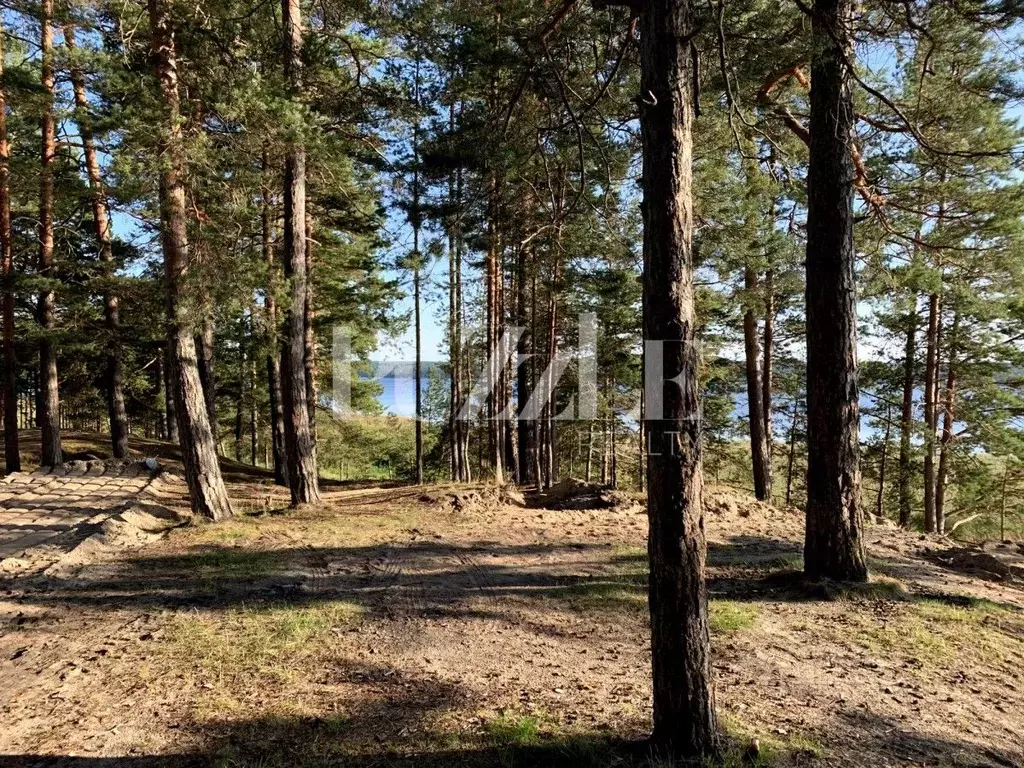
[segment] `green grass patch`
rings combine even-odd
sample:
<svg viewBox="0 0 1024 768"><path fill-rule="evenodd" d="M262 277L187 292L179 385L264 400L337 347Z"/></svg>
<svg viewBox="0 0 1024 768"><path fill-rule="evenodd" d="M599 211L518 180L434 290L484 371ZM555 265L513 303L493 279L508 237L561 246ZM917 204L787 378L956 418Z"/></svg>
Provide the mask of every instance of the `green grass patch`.
<svg viewBox="0 0 1024 768"><path fill-rule="evenodd" d="M989 619L995 619L1004 618L1012 620L1015 616L1019 617L1021 612L1013 610L990 600L966 597L962 599L952 600L936 598L927 598L915 602L916 613L924 619L943 622L976 624L984 622Z"/></svg>
<svg viewBox="0 0 1024 768"><path fill-rule="evenodd" d="M852 635L859 644L880 656L895 656L916 660L922 668L931 670L951 668L967 660L986 665L997 665L1011 655L1024 653L1024 613L986 600L956 597L947 599L935 598L911 600L883 624L868 616L859 616Z"/></svg>
<svg viewBox="0 0 1024 768"><path fill-rule="evenodd" d="M222 614L194 613L180 614L174 618L163 646L166 655L183 667L189 667L208 685L215 681L223 692L233 690L235 680L249 683L268 678L277 681L286 680L293 674L302 674L302 662L323 649L333 630L351 626L360 619L362 609L354 604L341 601L330 601L306 606L276 605L232 610Z"/></svg>
<svg viewBox="0 0 1024 768"><path fill-rule="evenodd" d="M722 760L717 763L710 764L705 768L767 768L778 765L789 765L800 759L825 757L826 751L820 741L812 735L800 732L767 734L760 733L731 713L721 712L719 716L719 724L725 738ZM759 746L756 759L752 760L747 756L748 747L755 738Z"/></svg>
<svg viewBox="0 0 1024 768"><path fill-rule="evenodd" d="M722 601L714 600L709 603L709 622L712 633L719 634L727 634L739 632L750 628L755 624L758 614L758 609L751 604L732 601Z"/></svg>
<svg viewBox="0 0 1024 768"><path fill-rule="evenodd" d="M538 592L545 598L565 601L568 607L580 611L632 611L645 610L647 605L647 555L645 549L632 547L619 547L612 551L603 573L566 579L564 584L546 588Z"/></svg>
<svg viewBox="0 0 1024 768"><path fill-rule="evenodd" d="M490 741L499 747L530 746L536 745L540 740L541 727L538 718L531 716L520 716L504 713L497 718L487 723L485 729Z"/></svg>
<svg viewBox="0 0 1024 768"><path fill-rule="evenodd" d="M238 547L224 548L217 547L200 550L182 558L182 565L186 566L202 579L215 580L222 578L257 577L265 576L273 572L280 565L280 556L271 551L255 550Z"/></svg>

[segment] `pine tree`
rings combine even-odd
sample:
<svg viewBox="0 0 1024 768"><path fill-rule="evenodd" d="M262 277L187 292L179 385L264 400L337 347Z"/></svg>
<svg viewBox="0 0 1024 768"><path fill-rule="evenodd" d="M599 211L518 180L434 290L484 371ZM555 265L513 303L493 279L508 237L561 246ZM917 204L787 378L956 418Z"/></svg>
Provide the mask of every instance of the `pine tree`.
<svg viewBox="0 0 1024 768"><path fill-rule="evenodd" d="M55 466L62 463L60 420L60 402L56 351L54 343L55 320L54 261L54 202L53 165L56 150L55 135L53 43L52 25L53 15L53 0L43 0L40 9L40 30L41 83L45 101L41 121L41 158L39 218L39 248L38 273L43 282L38 304L38 320L41 330L39 346L39 365L40 395L37 401L37 419L41 433L41 461L44 466Z"/></svg>
<svg viewBox="0 0 1024 768"><path fill-rule="evenodd" d="M285 309L285 333L282 343L282 390L284 406L286 447L288 459L288 475L293 505L317 503L320 498L318 474L309 411L308 389L309 383L306 370L307 270L306 225L306 152L299 142L294 140L286 152L284 179L284 273L289 285L290 299ZM285 75L292 92L297 93L301 87L302 20L299 0L283 0L283 28Z"/></svg>
<svg viewBox="0 0 1024 768"><path fill-rule="evenodd" d="M17 360L15 350L15 314L13 241L11 222L11 192L10 149L7 132L5 67L4 56L6 47L4 43L5 30L0 24L0 275L3 281L2 294L2 320L4 373L2 380L5 447L5 469L7 473L19 472L21 468L18 428L18 405L16 381Z"/></svg>
<svg viewBox="0 0 1024 768"><path fill-rule="evenodd" d="M83 70L74 60L76 48L74 26L71 22L63 25L65 45L72 59L71 76L76 112L76 120L83 147L85 165L91 191L93 223L101 261L106 269L105 280L113 279L114 260L111 228L102 176L89 115L89 107ZM119 353L120 317L118 298L108 285L103 296L105 322L110 337L106 356L105 375L113 457L122 459L127 456L127 418Z"/></svg>
<svg viewBox="0 0 1024 768"><path fill-rule="evenodd" d="M808 169L807 258L807 392L808 495L804 567L807 578L843 581L866 581L867 569L859 496L859 392L857 380L857 334L853 202L855 169L851 148L855 120L852 89L853 45L853 4L848 0L815 0L812 16L814 40L811 70L810 160Z"/></svg>
<svg viewBox="0 0 1024 768"><path fill-rule="evenodd" d="M149 0L148 5L152 53L163 106L162 164L160 178L160 199L163 255L168 296L168 337L172 385L178 422L180 445L193 511L214 520L223 520L233 514L221 474L196 362L196 349L191 327L195 305L194 297L189 296L189 258L178 74L173 21L165 0Z"/></svg>
<svg viewBox="0 0 1024 768"><path fill-rule="evenodd" d="M717 756L718 748L713 694L710 679L710 648L704 575L706 546L704 537L699 396L697 388L698 354L693 310L692 241L693 215L691 162L693 141L694 97L691 39L695 8L686 0L661 0L647 3L640 17L641 55L641 93L650 94L642 106L640 120L643 151L644 233L644 338L663 341L665 371L678 374L679 388L664 388L661 418L647 421L651 444L662 449L648 455L648 495L651 629L654 678L654 746L673 758L697 759Z"/></svg>

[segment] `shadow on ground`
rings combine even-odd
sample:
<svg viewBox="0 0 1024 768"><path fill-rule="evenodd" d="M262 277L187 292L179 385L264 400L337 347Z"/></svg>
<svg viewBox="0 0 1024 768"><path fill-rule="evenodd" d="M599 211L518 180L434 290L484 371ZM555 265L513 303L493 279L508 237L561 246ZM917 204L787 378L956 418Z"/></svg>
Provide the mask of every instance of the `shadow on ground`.
<svg viewBox="0 0 1024 768"><path fill-rule="evenodd" d="M647 555L639 550L622 551L605 544L581 543L508 545L490 541L458 544L414 535L409 541L369 546L264 549L226 545L197 545L183 555L131 558L119 563L86 565L68 579L48 578L29 584L0 580L0 588L12 589L12 600L23 604L75 606L97 610L132 609L150 611L194 608L222 610L255 605L313 605L330 600L355 603L372 616L411 615L466 618L505 618L508 598L537 608L642 611L646 609ZM800 548L791 542L739 535L729 542L709 546L708 594L715 600L794 602L845 599L904 601L921 599L944 600L953 605L969 605L972 599L938 592L908 592L901 583L885 582L859 586L806 583L799 570Z"/></svg>
<svg viewBox="0 0 1024 768"><path fill-rule="evenodd" d="M198 735L204 743L197 750L168 755L108 757L0 755L0 768L135 768L224 766L252 768L334 766L338 768L648 768L667 764L653 759L645 741L622 741L601 733L555 736L536 735L531 743L517 743L517 736L483 734L474 742L453 747L419 742L414 751L395 749L384 743L374 750L352 752L346 744L350 733L366 726L355 721L334 721L311 718L261 718L233 723L207 723ZM880 765L961 765L976 768L1018 768L1020 757L965 740L945 740L922 735L901 722L861 712L844 711L837 714L842 727L857 729L859 745L856 754L831 754L823 761L801 752L772 753L760 766L793 766L840 765L850 768L874 768ZM719 766L734 768L750 764L742 758L744 742L724 735L725 755Z"/></svg>

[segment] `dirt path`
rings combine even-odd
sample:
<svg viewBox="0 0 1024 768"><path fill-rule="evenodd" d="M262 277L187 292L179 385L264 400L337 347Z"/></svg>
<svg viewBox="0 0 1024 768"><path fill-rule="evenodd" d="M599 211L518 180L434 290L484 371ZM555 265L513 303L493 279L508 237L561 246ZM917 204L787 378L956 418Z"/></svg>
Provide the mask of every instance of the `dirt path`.
<svg viewBox="0 0 1024 768"><path fill-rule="evenodd" d="M8 619L0 635L0 765L113 765L609 766L635 760L629 745L648 731L649 657L645 611L644 515L638 507L557 510L522 508L475 489L331 489L320 508L280 514L283 495L252 481L231 486L242 517L226 524L174 530L161 542L84 565L59 577L8 578L0 595L0 609ZM727 492L714 492L709 503L710 576L718 706L724 728L737 746L757 735L765 765L894 766L1020 766L1024 725L1024 592L1011 580L984 580L953 569L948 546L880 526L868 532L876 584L853 595L814 594L796 586L801 522L799 515L754 504Z"/></svg>

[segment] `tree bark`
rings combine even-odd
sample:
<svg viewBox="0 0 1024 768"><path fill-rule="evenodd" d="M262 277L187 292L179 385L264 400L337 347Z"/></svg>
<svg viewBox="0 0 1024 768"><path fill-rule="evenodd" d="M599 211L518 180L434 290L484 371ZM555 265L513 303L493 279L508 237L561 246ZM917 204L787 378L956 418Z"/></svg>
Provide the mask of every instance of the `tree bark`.
<svg viewBox="0 0 1024 768"><path fill-rule="evenodd" d="M535 251L532 262L530 326L530 346L533 354L530 359L530 391L534 392L540 380L537 351L538 343L538 265ZM534 419L532 429L532 464L536 487L539 491L543 486L542 453L543 432L541 419Z"/></svg>
<svg viewBox="0 0 1024 768"><path fill-rule="evenodd" d="M502 442L501 454L504 464L504 477L513 483L518 482L519 475L515 436L511 421L502 418L499 422L499 435ZM512 318L507 306L507 297L510 292L514 295L514 279L510 279L510 284L507 291L504 277L506 273L505 257L509 250L503 247L499 254L499 268L498 297L499 337L506 331ZM505 414L511 412L512 400L512 378L506 366L501 366L500 377L500 413Z"/></svg>
<svg viewBox="0 0 1024 768"><path fill-rule="evenodd" d="M884 517L884 492L886 477L888 450L890 440L892 423L891 416L891 406L887 405L886 416L886 428L882 445L882 451L880 459L879 474L879 484L876 498L875 513L878 518Z"/></svg>
<svg viewBox="0 0 1024 768"><path fill-rule="evenodd" d="M2 378L5 450L5 469L7 473L19 472L21 468L19 439L18 402L16 383L17 360L15 350L14 296L12 281L14 277L13 248L11 222L10 149L7 136L5 87L4 82L4 31L0 23L0 277L3 281L2 290L3 359L4 367Z"/></svg>
<svg viewBox="0 0 1024 768"><path fill-rule="evenodd" d="M420 130L418 114L413 127L412 147L413 155L412 202L410 214L413 237L413 278L415 353L414 370L415 404L415 483L422 484L424 480L422 417L422 328L421 305L421 268L420 237L421 229L419 152ZM415 65L414 106L417 111L420 107L419 59Z"/></svg>
<svg viewBox="0 0 1024 768"><path fill-rule="evenodd" d="M168 340L171 347L171 369L181 451L193 512L214 520L226 519L233 513L222 478L197 366L195 345L191 322L196 309L188 294L189 254L180 104L178 90L177 61L173 29L166 0L148 0L152 52L164 109L162 132L159 153L161 159L160 182L161 231L168 296Z"/></svg>
<svg viewBox="0 0 1024 768"><path fill-rule="evenodd" d="M787 465L787 475L785 501L787 507L791 506L796 444L799 401L794 399L790 426L789 443Z"/></svg>
<svg viewBox="0 0 1024 768"><path fill-rule="evenodd" d="M943 407L943 426L939 449L939 457L935 491L935 531L940 534L945 534L945 496L953 438L955 401L957 382L957 364L955 346L960 317L954 313L949 341L949 350L947 368L947 375Z"/></svg>
<svg viewBox="0 0 1024 768"><path fill-rule="evenodd" d="M204 308L201 332L195 339L198 370L203 390L204 401L208 418L214 438L215 445L219 450L219 431L216 404L215 353L215 332L213 315L209 297L204 295Z"/></svg>
<svg viewBox="0 0 1024 768"><path fill-rule="evenodd" d="M935 498L935 473L934 460L937 423L937 391L939 356L939 327L941 310L939 295L933 292L929 298L926 359L924 393L925 402L924 469L924 496L925 530L930 533L936 531Z"/></svg>
<svg viewBox="0 0 1024 768"><path fill-rule="evenodd" d="M918 318L917 313L917 300L916 295L912 299L912 307L906 318L906 335L903 374L903 385L900 430L899 475L899 526L906 528L910 527L912 514L911 482L912 474L911 462L912 456L911 438L912 438L915 373L916 335Z"/></svg>
<svg viewBox="0 0 1024 768"><path fill-rule="evenodd" d="M245 321L244 316L239 324L239 366L237 372L237 382L238 386L235 396L234 443L235 462L239 463L243 462L245 414L245 385L248 367L248 359Z"/></svg>
<svg viewBox="0 0 1024 768"><path fill-rule="evenodd" d="M614 490L618 489L617 419L616 415L615 392L615 383L613 380L611 392L610 422L609 426L610 432L610 477L609 486Z"/></svg>
<svg viewBox="0 0 1024 768"><path fill-rule="evenodd" d="M275 483L281 486L288 486L284 415L282 398L277 303L278 268L274 254L272 232L271 200L269 191L265 185L262 192L261 228L262 251L267 270L267 288L264 299L267 339L267 356L266 361L269 407L271 419L271 444ZM264 171L267 165L266 155L264 154Z"/></svg>
<svg viewBox="0 0 1024 768"><path fill-rule="evenodd" d="M463 479L463 465L461 435L461 421L458 417L461 404L461 321L459 314L457 261L460 257L456 231L458 224L456 182L454 172L448 175L448 200L450 212L446 227L448 256L448 298L449 302L448 329L449 353L449 418L448 422L451 480L460 483ZM456 127L456 107L454 101L449 106L449 131L454 134Z"/></svg>
<svg viewBox="0 0 1024 768"><path fill-rule="evenodd" d="M640 17L642 178L644 235L644 338L663 342L664 371L679 383L662 388L662 418L647 422L653 448L648 456L649 578L653 681L653 750L673 760L715 759L719 750L711 672L705 576L706 544L704 529L702 455L692 251L693 214L692 159L695 77L690 37L696 33L695 8L691 0L647 0ZM646 383L661 388L664 382Z"/></svg>
<svg viewBox="0 0 1024 768"><path fill-rule="evenodd" d="M489 376L492 385L488 403L488 419L487 424L489 453L493 468L495 483L504 484L504 447L501 426L498 416L502 410L503 384L496 353L500 336L499 301L500 272L498 262L501 247L498 220L498 183L495 173L490 171L488 183L488 211L487 232L488 240L485 262L487 297L487 355L490 360Z"/></svg>
<svg viewBox="0 0 1024 768"><path fill-rule="evenodd" d="M306 207L306 153L301 145L293 143L286 148L284 179L284 254L285 276L289 283L290 300L285 312L285 333L282 346L282 377L288 475L292 505L315 503L320 500L316 458L309 417L308 386L305 347L306 333L307 263L305 221ZM302 42L301 9L299 0L282 0L283 20L285 75L294 97L301 91L301 54Z"/></svg>
<svg viewBox="0 0 1024 768"><path fill-rule="evenodd" d="M251 357L248 375L247 390L249 409L250 455L250 463L254 468L258 465L259 432L258 434L259 418L257 403L257 369L256 354Z"/></svg>
<svg viewBox="0 0 1024 768"><path fill-rule="evenodd" d="M464 250L463 223L463 170L459 168L455 171L456 179L456 232L455 243L456 251L455 266L456 274L455 289L457 332L459 363L458 377L459 391L458 404L462 407L469 379L469 356L465 350L462 329L464 319L464 300L462 276L462 269ZM459 419L457 426L461 469L460 480L464 482L470 482L472 478L470 459L470 423Z"/></svg>
<svg viewBox="0 0 1024 768"><path fill-rule="evenodd" d="M315 329L315 312L313 279L315 259L314 249L315 245L313 234L314 230L313 218L307 205L305 220L307 274L306 279L306 292L304 308L305 317L304 358L308 410L312 443L315 458L318 435L316 415L319 392L317 376L317 349Z"/></svg>
<svg viewBox="0 0 1024 768"><path fill-rule="evenodd" d="M422 336L420 270L418 266L414 270L414 299L415 351L414 370L415 402L415 480L416 484L422 484L424 480L422 420ZM418 231L415 237L417 244L416 248L418 254Z"/></svg>
<svg viewBox="0 0 1024 768"><path fill-rule="evenodd" d="M748 409L748 420L755 496L758 500L767 501L771 496L771 471L769 450L765 432L764 397L760 367L760 355L757 322L752 300L757 288L757 280L755 271L749 266L744 271L744 279L748 305L743 320Z"/></svg>
<svg viewBox="0 0 1024 768"><path fill-rule="evenodd" d="M164 368L164 356L162 348L156 356L154 376L155 380L155 399L154 408L157 418L157 438L163 440L168 440L167 409L166 374Z"/></svg>
<svg viewBox="0 0 1024 768"><path fill-rule="evenodd" d="M855 171L852 156L854 117L852 87L853 29L853 0L815 0L812 13L813 39L808 196L806 278L807 377L808 395L807 440L808 452L805 572L810 579L865 582L868 576L859 499L859 419L857 353L857 333L853 201Z"/></svg>
<svg viewBox="0 0 1024 768"><path fill-rule="evenodd" d="M127 456L127 422L120 357L120 330L119 301L111 283L114 276L114 262L110 219L100 165L89 117L89 106L85 84L85 75L81 67L73 63L70 72L76 111L76 120L81 141L90 189L94 231L105 282L103 294L105 324L109 335L106 351L105 370L105 383L113 456L121 460ZM66 47L73 62L76 50L74 25L66 23L63 28Z"/></svg>
<svg viewBox="0 0 1024 768"><path fill-rule="evenodd" d="M174 372L171 346L168 341L162 350L163 358L164 388L167 431L167 441L177 444L180 440L180 431L178 427L178 421L176 401Z"/></svg>
<svg viewBox="0 0 1024 768"><path fill-rule="evenodd" d="M62 464L62 454L60 424L60 406L56 352L53 342L55 323L55 295L52 285L54 278L54 218L53 205L54 195L53 162L55 155L54 80L52 34L53 0L43 0L40 7L41 39L40 46L41 80L44 105L41 127L40 219L38 273L46 283L40 292L37 315L41 331L39 347L39 372L41 384L37 418L41 434L41 464L46 467Z"/></svg>
<svg viewBox="0 0 1024 768"><path fill-rule="evenodd" d="M533 349L534 343L533 329L528 315L527 296L528 273L527 268L527 246L521 246L518 250L517 258L516 305L518 325L525 330L520 337L518 352L520 358L526 360ZM524 485L536 483L533 457L536 435L534 419L521 419L517 421L519 484ZM517 406L521 415L532 391L531 367L524 362L517 367Z"/></svg>
<svg viewBox="0 0 1024 768"><path fill-rule="evenodd" d="M542 409L543 427L541 445L543 453L543 484L546 489L550 488L557 482L556 435L556 423L555 419L557 404L556 384L553 375L557 352L558 307L558 288L561 277L561 262L560 255L562 228L560 223L556 224L551 281L548 287L546 358L549 367L540 375L548 377L545 386L549 396Z"/></svg>
<svg viewBox="0 0 1024 768"><path fill-rule="evenodd" d="M764 433L768 456L769 500L772 494L770 489L773 472L772 462L773 444L773 367L775 320L775 277L773 268L766 270L764 289L765 310L762 353L763 363L761 380L762 392L762 410L764 422Z"/></svg>
<svg viewBox="0 0 1024 768"><path fill-rule="evenodd" d="M595 439L595 428L596 422L592 420L589 422L588 435L588 446L585 464L585 479L587 483L591 483L592 477L593 456Z"/></svg>

